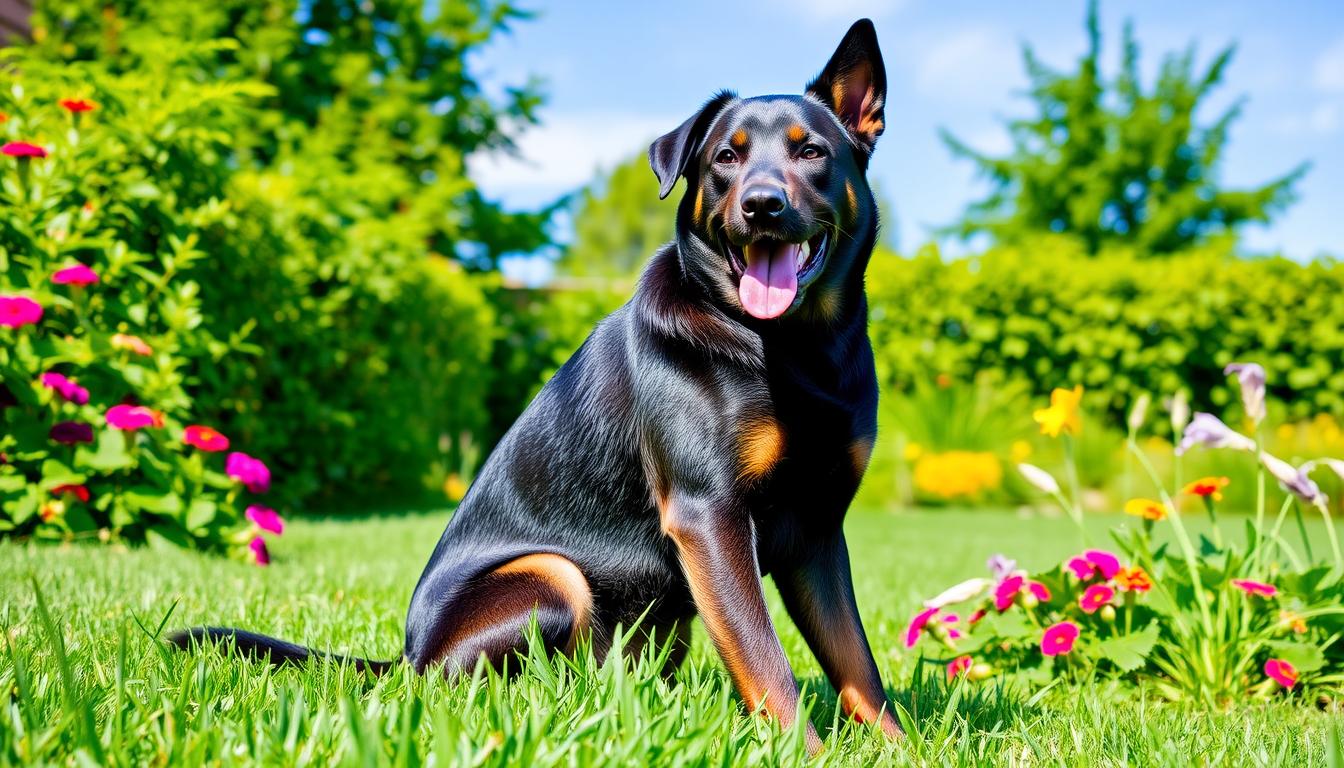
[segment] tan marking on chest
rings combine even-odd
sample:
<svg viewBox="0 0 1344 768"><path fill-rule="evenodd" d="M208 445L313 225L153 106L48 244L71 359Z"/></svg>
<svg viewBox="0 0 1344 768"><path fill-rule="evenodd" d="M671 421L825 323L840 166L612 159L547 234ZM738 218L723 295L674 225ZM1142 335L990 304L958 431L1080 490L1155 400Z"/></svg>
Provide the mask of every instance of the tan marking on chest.
<svg viewBox="0 0 1344 768"><path fill-rule="evenodd" d="M856 440L850 445L849 451L852 464L856 478L862 478L870 461L873 448L873 439L864 437Z"/></svg>
<svg viewBox="0 0 1344 768"><path fill-rule="evenodd" d="M746 424L740 435L738 448L739 470L739 479L757 479L769 473L782 457L784 450L784 435L778 424L772 419L765 419Z"/></svg>

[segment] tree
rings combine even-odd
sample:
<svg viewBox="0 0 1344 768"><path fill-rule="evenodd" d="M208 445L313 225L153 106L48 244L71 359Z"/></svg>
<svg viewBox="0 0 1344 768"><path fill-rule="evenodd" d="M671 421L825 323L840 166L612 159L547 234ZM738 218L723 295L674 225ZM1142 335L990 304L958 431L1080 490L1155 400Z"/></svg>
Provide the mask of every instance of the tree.
<svg viewBox="0 0 1344 768"><path fill-rule="evenodd" d="M484 197L467 176L464 161L474 152L512 149L515 134L534 122L541 97L536 81L505 89L498 99L487 95L469 64L470 56L526 14L506 2L473 0L427 4L422 0L64 0L39 4L33 13L33 49L51 61L93 61L117 74L154 66L154 40L170 39L213 51L198 76L207 81L225 75L267 83L274 91L261 105L258 122L233 138L239 161L288 177L292 168L299 186L308 180L343 190L345 205L320 215L343 226L373 216L423 234L426 249L454 256L470 269L492 269L503 253L532 251L549 241L545 230L551 211L512 213Z"/></svg>
<svg viewBox="0 0 1344 768"><path fill-rule="evenodd" d="M559 262L558 269L563 275L587 277L627 277L637 273L659 247L674 238L677 206L674 199L658 200L659 187L644 152L638 152L579 193L574 206L574 238Z"/></svg>
<svg viewBox="0 0 1344 768"><path fill-rule="evenodd" d="M1294 186L1308 169L1307 163L1257 188L1226 189L1217 181L1230 127L1240 114L1244 98L1206 125L1197 121L1199 107L1212 90L1221 83L1236 46L1221 50L1203 73L1195 73L1193 44L1184 53L1167 55L1154 85L1145 90L1138 74L1139 51L1131 23L1124 25L1122 70L1112 83L1103 79L1099 66L1101 43L1096 3L1091 3L1087 17L1088 49L1074 74L1048 69L1027 45L1023 55L1036 115L1006 123L1015 148L1006 157L992 157L974 150L944 130L943 138L955 155L972 160L994 185L988 197L969 206L960 221L946 230L964 237L983 232L1007 243L1040 232L1065 233L1080 238L1091 254L1108 244L1129 244L1148 254L1165 254L1235 230L1249 222L1268 222L1294 200Z"/></svg>

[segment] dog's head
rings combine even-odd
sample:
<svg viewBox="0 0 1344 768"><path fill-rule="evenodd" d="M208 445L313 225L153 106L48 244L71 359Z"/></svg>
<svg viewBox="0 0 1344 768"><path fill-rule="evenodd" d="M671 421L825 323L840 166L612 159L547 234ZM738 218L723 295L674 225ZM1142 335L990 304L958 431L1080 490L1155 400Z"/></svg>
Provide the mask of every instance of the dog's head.
<svg viewBox="0 0 1344 768"><path fill-rule="evenodd" d="M801 312L808 316L827 316L835 313L848 278L864 270L878 227L876 208L865 174L870 155L884 127L885 72L872 22L864 19L854 23L823 70L801 96L767 96L744 99L722 92L675 130L651 144L650 163L661 184L660 197L667 197L681 176L687 178L687 189L679 207L678 237L684 269L708 287L727 308L765 321Z"/></svg>

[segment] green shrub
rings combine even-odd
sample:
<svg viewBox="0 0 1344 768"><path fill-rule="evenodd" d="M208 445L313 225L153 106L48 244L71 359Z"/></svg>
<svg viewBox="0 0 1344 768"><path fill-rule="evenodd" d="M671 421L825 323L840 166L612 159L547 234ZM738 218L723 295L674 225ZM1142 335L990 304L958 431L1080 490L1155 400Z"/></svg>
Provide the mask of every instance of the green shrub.
<svg viewBox="0 0 1344 768"><path fill-rule="evenodd" d="M224 213L227 147L233 127L246 117L245 103L263 89L245 82L198 83L177 76L168 64L134 77L110 77L93 68L25 62L21 79L13 66L2 70L0 137L9 150L0 159L0 292L13 307L26 300L44 308L40 317L12 317L0 330L0 420L5 426L0 442L0 533L62 538L88 536L137 542L156 539L245 554L250 536L239 509L251 499L226 473L224 455L187 446L183 429L194 422L212 425L213 403L198 401L190 385L191 371L214 365L237 349L236 337L203 321L200 283L187 275L208 258L202 236ZM13 157L16 141L42 148L40 157ZM164 61L180 61L194 53L164 48ZM254 446L234 435L233 450L256 452ZM132 406L135 425L117 421L117 414ZM74 284L61 279L71 267L85 272Z"/></svg>
<svg viewBox="0 0 1344 768"><path fill-rule="evenodd" d="M907 390L916 378L940 371L965 380L981 374L1002 382L1024 382L1040 396L1057 387L1085 386L1089 405L1119 419L1141 392L1160 398L1184 386L1191 392L1194 408L1221 413L1236 401L1222 367L1241 358L1262 360L1274 384L1270 394L1285 403L1288 418L1302 418L1320 411L1344 416L1344 304L1336 300L1344 285L1344 266L1330 260L1299 264L1282 258L1252 259L1234 257L1226 243L1154 260L1128 250L1110 250L1090 259L1066 238L1044 238L1028 246L995 248L975 258L944 262L932 247L909 260L879 252L870 267L871 332L884 391Z"/></svg>

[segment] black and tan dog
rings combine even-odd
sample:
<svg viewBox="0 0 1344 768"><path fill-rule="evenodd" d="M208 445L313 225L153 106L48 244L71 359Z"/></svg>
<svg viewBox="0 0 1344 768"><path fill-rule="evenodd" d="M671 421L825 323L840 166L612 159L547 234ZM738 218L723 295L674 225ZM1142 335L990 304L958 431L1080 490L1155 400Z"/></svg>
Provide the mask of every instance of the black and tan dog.
<svg viewBox="0 0 1344 768"><path fill-rule="evenodd" d="M568 652L584 634L604 653L614 626L641 618L644 629L678 640L683 656L690 619L699 614L744 701L790 724L800 695L766 606L761 576L774 577L788 610L836 688L845 713L899 735L856 606L842 521L866 467L875 434L876 385L863 280L879 223L865 172L884 120L885 73L873 25L861 19L803 95L746 98L722 92L648 151L665 198L682 176L688 183L678 211L676 240L653 255L630 302L605 319L534 400L492 453L438 543L411 599L403 658L416 668L471 669L481 657L498 666L523 645L522 630L534 612L548 647ZM179 633L173 641L183 647L203 638L233 638L242 651L287 662L318 654L305 648L237 630L209 628ZM388 662L353 661L380 671ZM809 745L819 744L809 724Z"/></svg>

